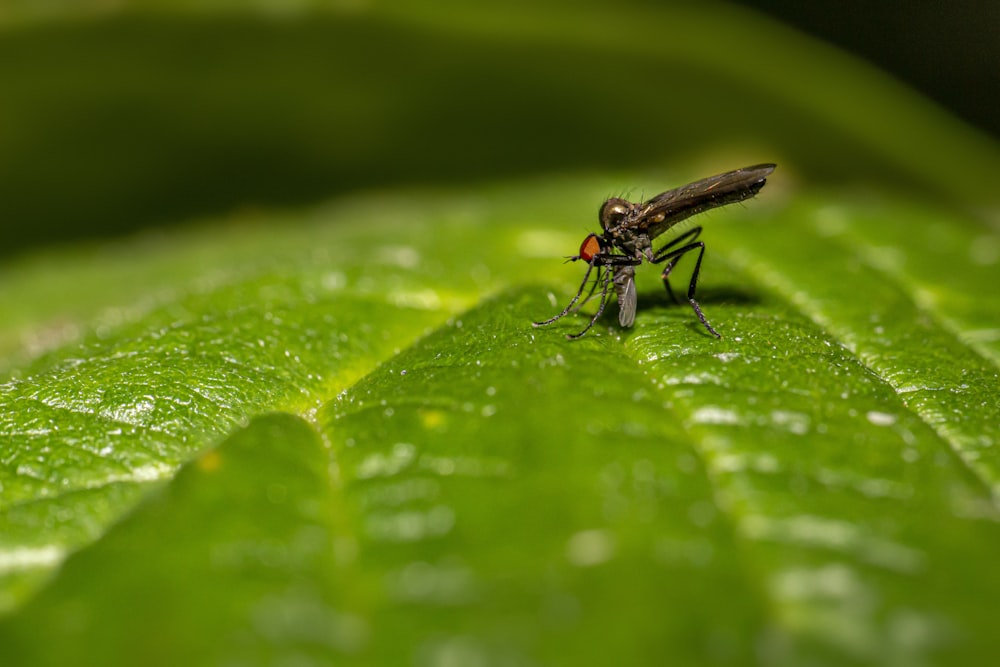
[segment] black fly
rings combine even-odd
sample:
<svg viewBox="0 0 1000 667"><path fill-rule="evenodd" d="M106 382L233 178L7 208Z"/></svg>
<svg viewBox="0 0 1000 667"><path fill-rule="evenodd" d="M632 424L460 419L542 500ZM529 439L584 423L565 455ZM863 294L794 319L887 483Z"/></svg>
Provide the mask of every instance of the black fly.
<svg viewBox="0 0 1000 667"><path fill-rule="evenodd" d="M611 198L604 202L598 212L603 234L592 233L585 238L577 256L568 257L570 261L583 260L589 264L578 292L562 311L548 320L533 323L536 327L550 324L580 309L600 288L600 301L597 311L583 330L567 338L578 338L588 331L605 310L609 288L613 286L619 302L619 324L629 328L634 322L637 300L634 278L635 268L645 260L654 264L667 263L661 276L670 298L678 302L669 283L669 275L681 257L697 249L698 255L688 289L687 298L700 322L717 338L722 337L708 322L694 297L705 246L703 241L696 240L703 229L699 226L689 229L656 251L652 250L652 241L685 219L710 209L751 198L765 185L766 179L775 168L775 164L761 164L717 175L662 193L643 203L633 203L620 198ZM596 268L596 274L589 293L581 300L591 275Z"/></svg>

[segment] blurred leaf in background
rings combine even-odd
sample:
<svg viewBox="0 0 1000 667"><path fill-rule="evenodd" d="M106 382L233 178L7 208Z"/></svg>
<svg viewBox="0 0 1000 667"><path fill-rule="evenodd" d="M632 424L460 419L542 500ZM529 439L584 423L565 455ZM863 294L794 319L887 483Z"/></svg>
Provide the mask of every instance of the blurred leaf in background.
<svg viewBox="0 0 1000 667"><path fill-rule="evenodd" d="M0 118L0 215L10 231L3 252L29 244L112 233L245 207L297 204L360 188L405 183L464 182L565 169L621 169L737 147L754 156L764 147L816 183L877 182L907 187L968 205L990 192L997 161L982 139L885 77L838 66L838 54L752 14L721 5L634 6L597 3L483 3L473 11L460 2L291 3L259 2L257 12L236 11L231 3L140 2L107 8L103 3L43 13L32 3L10 10L0 49L4 102ZM949 127L948 133L925 133L928 126ZM896 98L907 112L883 102Z"/></svg>
<svg viewBox="0 0 1000 667"><path fill-rule="evenodd" d="M1000 133L1000 118L994 111L1000 104L1000 43L995 38L995 27L1000 24L1000 5L985 0L975 0L958 5L944 2L928 2L904 7L891 3L872 3L861 0L846 0L835 5L806 4L789 0L741 0L739 4L760 9L788 23L835 44L900 78L961 117L996 136Z"/></svg>
<svg viewBox="0 0 1000 667"><path fill-rule="evenodd" d="M10 4L0 16L0 212L6 233L0 290L0 658L4 664L660 664L982 664L998 651L992 614L1000 587L993 563L1000 544L1000 379L997 145L887 76L761 16L723 4L368 2ZM609 194L639 198L715 172L763 161L780 163L760 198L707 215L700 301L724 339L708 337L687 308L671 305L653 268L640 267L636 327L619 331L612 312L581 342L563 339L579 322L533 330L578 284L581 266L559 264L595 226L597 206Z"/></svg>

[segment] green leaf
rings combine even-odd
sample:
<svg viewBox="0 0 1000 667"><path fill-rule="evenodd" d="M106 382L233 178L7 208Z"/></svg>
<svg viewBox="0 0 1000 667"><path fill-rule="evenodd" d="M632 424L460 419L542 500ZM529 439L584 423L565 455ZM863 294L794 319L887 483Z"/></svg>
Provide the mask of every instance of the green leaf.
<svg viewBox="0 0 1000 667"><path fill-rule="evenodd" d="M47 608L46 629L77 645L77 649L34 656L31 644L14 649L33 663L126 663L177 664L183 660L215 665L227 661L266 661L269 640L286 637L318 643L321 648L351 649L364 639L362 622L327 612L328 593L334 590L328 565L332 547L329 530L334 506L328 474L328 457L314 429L290 415L261 417L178 474L168 488L151 499L133 519L111 530L97 548L82 552L63 569L58 586L36 600ZM250 621L258 635L233 636L233 630ZM142 565L122 567L141 553ZM153 544L166 545L154 553L146 550ZM150 572L173 573L179 576L149 576ZM211 589L228 591L226 595L211 594ZM192 597L192 584L203 591ZM92 586L102 581L97 596ZM193 530L202 537L191 540Z"/></svg>
<svg viewBox="0 0 1000 667"><path fill-rule="evenodd" d="M0 278L0 578L0 652L10 664L502 664L778 663L783 664L982 664L1000 649L992 625L1000 584L993 565L1000 541L999 325L1000 233L977 217L878 185L865 194L843 187L817 188L804 161L785 158L757 200L706 215L699 301L723 339L709 337L688 306L671 304L653 267L640 267L636 326L619 330L612 307L587 338L565 340L587 321L582 313L537 330L529 323L557 312L579 285L581 266L558 261L578 247L602 198L630 186L648 194L710 173L692 164L639 172L540 178L466 188L378 191L305 211L253 214L157 236L43 252L9 264ZM867 120L837 117L863 151L840 147L839 160L873 154L898 168L899 181L931 180L940 191L974 205L961 172L898 167L914 149L899 138L874 139ZM537 23L476 22L464 13L418 14L397 10L400 26L432 25L447 33L530 37ZM953 164L996 165L997 156L945 122L926 137ZM599 13L584 13L557 39L588 44L606 35ZM883 113L921 124L922 108L885 92ZM659 62L655 47L641 41L619 46L652 67ZM693 34L678 50L707 58ZM692 268L686 259L674 275L681 286ZM724 35L739 26L714 17ZM737 167L735 153L712 168Z"/></svg>
<svg viewBox="0 0 1000 667"><path fill-rule="evenodd" d="M273 12L233 12L229 1L123 0L110 4L51 0L0 13L0 79L5 83L0 129L0 200L9 235L0 251L6 254L24 244L109 234L252 206L302 204L360 189L414 183L481 182L563 170L648 169L697 157L707 169L775 160L811 182L876 184L908 188L965 207L999 203L993 177L1000 169L995 140L975 132L898 83L780 25L718 3L582 2L578 0L481 2L386 0L375 2L256 0L253 5ZM27 20L62 6L65 20Z"/></svg>
<svg viewBox="0 0 1000 667"><path fill-rule="evenodd" d="M883 199L857 208L802 192L783 206L777 173L771 196L710 215L700 301L724 339L709 337L688 308L670 305L653 270L640 271L640 308L634 329L619 331L610 316L582 341L563 339L585 321L579 315L542 330L529 325L559 307L581 275L579 266L535 257L575 246L576 212L560 211L559 202L598 200L607 181L506 186L467 196L411 194L342 203L292 227L282 220L249 230L193 232L166 249L128 247L116 260L80 258L67 269L82 276L144 266L151 282L184 266L209 266L155 305L118 312L116 320L15 370L3 393L5 452L3 532L9 617L0 634L29 664L71 659L42 638L55 633L84 662L136 661L141 648L156 644L163 663L345 653L378 664L428 659L643 662L666 651L680 660L813 659L910 662L936 655L970 659L993 645L989 611L1000 583L988 566L997 547L997 343L987 335L994 296L968 297L996 275L996 264L969 262L967 253L991 233L972 221ZM210 447L251 415L278 408L308 416L313 428L279 417L253 422L161 488L177 464ZM890 263L868 261L895 224L938 239L932 247L899 232ZM69 560L43 595L29 595L66 553L98 540ZM106 535L104 526L151 489L153 498ZM522 279L546 275L561 287L557 299ZM923 270L940 262L952 267L945 280ZM872 210L885 227L873 232Z"/></svg>

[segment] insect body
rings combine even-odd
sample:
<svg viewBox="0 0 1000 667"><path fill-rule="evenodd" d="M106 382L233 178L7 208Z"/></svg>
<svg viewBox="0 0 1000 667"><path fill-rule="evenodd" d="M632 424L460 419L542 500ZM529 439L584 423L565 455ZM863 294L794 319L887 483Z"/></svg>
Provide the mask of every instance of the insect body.
<svg viewBox="0 0 1000 667"><path fill-rule="evenodd" d="M645 261L656 264L667 263L661 276L668 294L677 301L669 283L669 275L681 257L697 249L698 254L688 289L687 298L699 320L712 335L721 338L720 334L709 324L695 298L696 287L705 248L704 242L697 240L702 230L700 226L689 229L654 252L652 241L685 219L710 209L751 198L765 185L767 176L775 169L775 164L761 164L713 176L660 194L645 202L633 203L621 198L610 198L601 205L599 216L603 234L589 234L581 245L578 255L570 257L570 261L583 260L589 265L578 292L561 312L547 320L533 323L535 327L548 325L581 308L600 289L600 301L597 311L583 330L567 338L578 338L587 332L601 315L606 305L609 289L613 286L619 302L619 324L628 328L634 323L637 301L634 279L635 267ZM594 280L587 297L581 298L595 269Z"/></svg>

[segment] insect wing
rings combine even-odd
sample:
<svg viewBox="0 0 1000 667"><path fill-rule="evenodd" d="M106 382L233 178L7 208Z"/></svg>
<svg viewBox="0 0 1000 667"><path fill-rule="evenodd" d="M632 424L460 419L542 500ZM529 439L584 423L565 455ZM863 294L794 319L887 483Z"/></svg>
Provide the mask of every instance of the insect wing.
<svg viewBox="0 0 1000 667"><path fill-rule="evenodd" d="M614 283L619 305L619 322L622 327L631 327L634 322L637 304L637 297L634 279L634 266L620 267L614 274Z"/></svg>
<svg viewBox="0 0 1000 667"><path fill-rule="evenodd" d="M765 185L767 176L776 168L774 164L764 164L744 168L709 177L660 194L644 203L636 220L636 227L647 234L650 239L655 238L682 220L710 209L751 198Z"/></svg>

